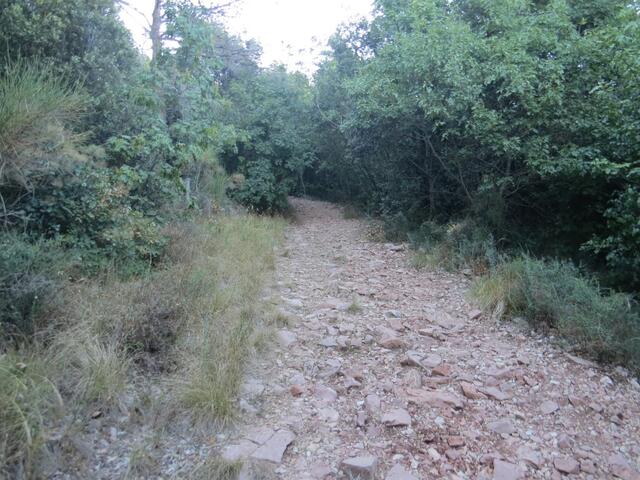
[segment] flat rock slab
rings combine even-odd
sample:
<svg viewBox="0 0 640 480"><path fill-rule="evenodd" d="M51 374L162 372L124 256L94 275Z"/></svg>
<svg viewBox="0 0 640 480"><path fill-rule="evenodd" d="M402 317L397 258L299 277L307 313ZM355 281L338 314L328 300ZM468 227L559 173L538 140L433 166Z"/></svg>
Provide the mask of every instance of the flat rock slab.
<svg viewBox="0 0 640 480"><path fill-rule="evenodd" d="M545 401L540 405L540 409L543 414L547 415L555 412L559 409L559 405L555 402L550 400L546 400L548 401Z"/></svg>
<svg viewBox="0 0 640 480"><path fill-rule="evenodd" d="M230 445L225 448L222 453L221 456L223 459L229 462L236 462L240 460L244 459L248 457L252 454L259 448L257 444L249 440L243 440L236 444Z"/></svg>
<svg viewBox="0 0 640 480"><path fill-rule="evenodd" d="M296 437L293 433L287 430L280 430L273 435L267 442L251 454L251 458L258 460L263 460L269 462L278 464L282 462L282 458L288 446L293 442Z"/></svg>
<svg viewBox="0 0 640 480"><path fill-rule="evenodd" d="M495 433L508 435L516 432L518 430L510 419L505 418L501 419L488 423L487 426L488 428Z"/></svg>
<svg viewBox="0 0 640 480"><path fill-rule="evenodd" d="M451 393L447 392L422 390L418 389L407 389L408 400L413 403L418 404L424 404L441 407L445 406L452 407L456 409L463 409L464 405L463 401L458 397Z"/></svg>
<svg viewBox="0 0 640 480"><path fill-rule="evenodd" d="M579 473L580 469L580 465L577 460L571 457L561 457L555 459L553 463L556 470L562 473L568 474L572 474Z"/></svg>
<svg viewBox="0 0 640 480"><path fill-rule="evenodd" d="M396 409L391 411L384 414L382 418L382 422L385 426L390 427L394 427L411 426L411 416L406 410L402 409Z"/></svg>
<svg viewBox="0 0 640 480"><path fill-rule="evenodd" d="M341 465L344 472L352 477L359 478L363 480L375 480L378 464L378 459L373 456L366 455L350 458L344 460Z"/></svg>
<svg viewBox="0 0 640 480"><path fill-rule="evenodd" d="M402 467L400 464L396 464L386 475L385 480L418 480L418 478L414 476L411 472Z"/></svg>
<svg viewBox="0 0 640 480"><path fill-rule="evenodd" d="M508 462L496 459L494 462L494 467L493 480L518 480L523 478L523 473L519 466Z"/></svg>

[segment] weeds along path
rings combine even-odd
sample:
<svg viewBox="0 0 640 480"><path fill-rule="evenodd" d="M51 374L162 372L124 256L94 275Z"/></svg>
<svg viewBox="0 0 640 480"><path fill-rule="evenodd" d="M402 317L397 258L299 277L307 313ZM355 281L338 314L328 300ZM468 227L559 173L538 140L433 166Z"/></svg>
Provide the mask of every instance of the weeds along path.
<svg viewBox="0 0 640 480"><path fill-rule="evenodd" d="M281 349L274 359L265 360L265 379L249 381L244 388L248 427L236 435L219 453L228 461L243 460L242 478L322 479L335 478L416 479L549 478L637 478L640 449L640 388L622 369L606 371L582 359L571 356L517 324L499 325L482 315L464 300L471 281L462 275L417 271L409 265L407 252L400 246L366 241L364 222L344 219L337 207L321 202L294 200L298 222L288 229L286 253L278 260L279 289L290 325L277 333Z"/></svg>

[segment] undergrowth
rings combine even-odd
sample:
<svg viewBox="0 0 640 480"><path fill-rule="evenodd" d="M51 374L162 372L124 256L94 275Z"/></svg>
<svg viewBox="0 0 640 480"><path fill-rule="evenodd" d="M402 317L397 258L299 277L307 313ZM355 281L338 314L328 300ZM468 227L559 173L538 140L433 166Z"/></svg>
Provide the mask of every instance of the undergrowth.
<svg viewBox="0 0 640 480"><path fill-rule="evenodd" d="M536 329L552 329L572 344L575 349L603 361L622 363L636 370L640 367L640 317L637 306L629 295L604 291L594 280L585 276L573 264L554 260L540 260L524 255L498 265L491 273L476 280L472 293L485 309L490 309L498 318L525 317Z"/></svg>
<svg viewBox="0 0 640 480"><path fill-rule="evenodd" d="M441 225L434 222L425 222L416 230L407 235L414 249L413 264L418 268L442 268L449 271L465 268L471 269L474 273L479 274L486 272L500 262L500 256L494 239L491 233L468 219L448 225Z"/></svg>
<svg viewBox="0 0 640 480"><path fill-rule="evenodd" d="M72 426L75 418L86 418L91 411L107 412L118 407L126 392L135 391L136 385L153 377L165 388L168 400L151 407L166 410L165 418L183 412L187 418L225 422L234 415L237 397L245 370L257 351L265 346L275 319L263 313L258 296L274 266L274 250L282 237L284 220L246 215L220 216L190 220L170 225L165 233L170 240L162 263L145 275L124 280L117 273L62 285L40 313L48 321L22 342L7 342L0 358L0 477L33 478L39 467L39 459L48 451L51 431Z"/></svg>

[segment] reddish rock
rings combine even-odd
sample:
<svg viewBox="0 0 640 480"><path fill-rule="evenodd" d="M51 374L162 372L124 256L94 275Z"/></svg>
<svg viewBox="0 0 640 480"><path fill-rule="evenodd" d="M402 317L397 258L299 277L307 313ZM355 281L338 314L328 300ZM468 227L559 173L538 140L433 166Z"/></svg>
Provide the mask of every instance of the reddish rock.
<svg viewBox="0 0 640 480"><path fill-rule="evenodd" d="M411 426L411 416L406 410L402 409L395 409L383 415L382 419L382 423L388 427Z"/></svg>
<svg viewBox="0 0 640 480"><path fill-rule="evenodd" d="M301 396L304 392L304 387L303 387L299 385L292 385L289 390L292 396L297 397Z"/></svg>
<svg viewBox="0 0 640 480"><path fill-rule="evenodd" d="M574 458L570 457L561 457L554 459L554 465L555 469L562 473L567 474L574 474L579 473L580 469L580 465Z"/></svg>
<svg viewBox="0 0 640 480"><path fill-rule="evenodd" d="M460 382L460 386L465 397L475 400L484 399L487 397L483 393L479 392L473 384L466 382Z"/></svg>
<svg viewBox="0 0 640 480"><path fill-rule="evenodd" d="M516 465L499 459L495 459L493 463L494 467L493 480L518 480L523 478L523 474L520 468Z"/></svg>
<svg viewBox="0 0 640 480"><path fill-rule="evenodd" d="M443 364L432 369L432 375L436 376L449 377L451 374L451 368L449 365Z"/></svg>
<svg viewBox="0 0 640 480"><path fill-rule="evenodd" d="M456 409L462 409L464 405L463 401L455 395L448 392L434 391L430 391L418 389L407 389L408 400L413 403L418 404L427 404L433 406L445 406L452 407Z"/></svg>
<svg viewBox="0 0 640 480"><path fill-rule="evenodd" d="M491 398L498 401L503 401L507 400L511 397L500 389L493 387L484 387L478 390Z"/></svg>
<svg viewBox="0 0 640 480"><path fill-rule="evenodd" d="M447 438L447 442L450 447L457 448L461 447L465 445L465 440L463 437L459 436L451 436Z"/></svg>

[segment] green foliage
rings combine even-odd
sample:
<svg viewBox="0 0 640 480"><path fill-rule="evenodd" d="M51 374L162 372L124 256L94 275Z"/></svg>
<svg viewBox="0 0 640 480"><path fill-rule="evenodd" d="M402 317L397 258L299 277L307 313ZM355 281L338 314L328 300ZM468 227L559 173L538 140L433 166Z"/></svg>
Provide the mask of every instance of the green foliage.
<svg viewBox="0 0 640 480"><path fill-rule="evenodd" d="M75 87L70 87L61 79L56 77L50 66L21 60L6 66L0 77L0 198L2 206L0 218L6 226L24 219L19 205L25 195L32 195L48 172L64 169L78 160L80 156L77 151L77 137L69 130L69 126L78 120L87 103L87 97Z"/></svg>
<svg viewBox="0 0 640 480"><path fill-rule="evenodd" d="M582 275L572 264L556 261L543 261L524 256L500 265L489 275L476 282L474 294L482 303L484 307L494 310L498 316L523 316L537 328L552 328L582 351L606 361L620 362L635 368L640 367L640 317L636 306L628 295L604 292L595 282Z"/></svg>
<svg viewBox="0 0 640 480"><path fill-rule="evenodd" d="M148 172L125 166L113 169L81 166L62 177L54 177L49 184L50 188L42 197L34 198L26 208L34 228L49 236L62 236L68 244L79 247L86 252L83 265L87 271L98 271L106 265L113 264L117 267L131 273L143 271L161 255L165 243L158 220L146 215L147 199L142 196L150 176Z"/></svg>
<svg viewBox="0 0 640 480"><path fill-rule="evenodd" d="M14 233L0 234L0 346L4 337L10 337L30 335L46 325L37 324L43 309L59 291L65 281L64 272L73 261L71 254L63 249L59 242L43 240L36 240Z"/></svg>
<svg viewBox="0 0 640 480"><path fill-rule="evenodd" d="M456 270L467 268L478 274L484 273L499 264L502 256L498 251L496 243L492 235L488 230L477 225L469 219L444 226L430 221L423 223L419 229L409 234L410 240L416 250L414 257L414 264L418 267L437 267L449 270Z"/></svg>
<svg viewBox="0 0 640 480"><path fill-rule="evenodd" d="M637 181L639 130L640 23L636 5L616 0L542 2L461 0L451 2L378 0L374 20L342 28L330 42L331 49L314 78L316 163L305 175L311 190L327 197L357 202L369 211L384 215L402 236L428 220L444 223L470 214L508 247L521 246L546 254L580 258L608 274L608 278L627 289L638 288L638 279L631 273L638 260L636 241L634 190Z"/></svg>

